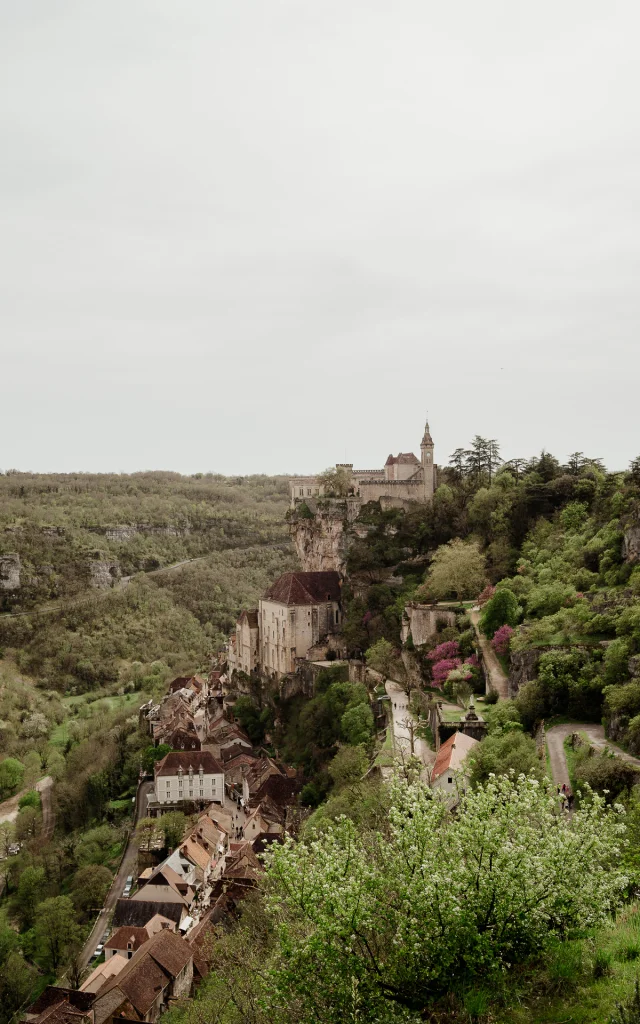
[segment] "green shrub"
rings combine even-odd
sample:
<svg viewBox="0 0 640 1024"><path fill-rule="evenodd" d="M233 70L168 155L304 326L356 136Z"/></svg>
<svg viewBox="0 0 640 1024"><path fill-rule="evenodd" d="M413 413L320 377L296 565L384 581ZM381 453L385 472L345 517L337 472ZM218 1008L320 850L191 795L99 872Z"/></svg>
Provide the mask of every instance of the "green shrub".
<svg viewBox="0 0 640 1024"><path fill-rule="evenodd" d="M511 589L498 589L495 595L486 603L480 622L481 629L487 636L492 637L501 626L506 625L514 627L518 624L522 612L523 611Z"/></svg>
<svg viewBox="0 0 640 1024"><path fill-rule="evenodd" d="M41 804L40 794L35 790L30 790L21 797L18 804L20 810L28 806L39 809Z"/></svg>

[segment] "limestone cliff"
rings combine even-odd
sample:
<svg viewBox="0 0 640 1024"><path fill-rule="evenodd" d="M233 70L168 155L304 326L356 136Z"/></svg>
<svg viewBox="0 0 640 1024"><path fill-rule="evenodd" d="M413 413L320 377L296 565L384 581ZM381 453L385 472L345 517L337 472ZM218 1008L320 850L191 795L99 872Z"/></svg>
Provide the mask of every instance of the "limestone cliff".
<svg viewBox="0 0 640 1024"><path fill-rule="evenodd" d="M0 555L0 589L9 590L18 589L21 584L21 564L19 554L15 553Z"/></svg>
<svg viewBox="0 0 640 1024"><path fill-rule="evenodd" d="M622 551L623 557L627 562L637 563L640 559L640 525L629 525L624 534Z"/></svg>
<svg viewBox="0 0 640 1024"><path fill-rule="evenodd" d="M343 575L345 571L347 555L351 539L358 534L354 524L362 503L357 499L311 501L298 505L295 510L291 510L287 516L292 540L303 571L337 571Z"/></svg>

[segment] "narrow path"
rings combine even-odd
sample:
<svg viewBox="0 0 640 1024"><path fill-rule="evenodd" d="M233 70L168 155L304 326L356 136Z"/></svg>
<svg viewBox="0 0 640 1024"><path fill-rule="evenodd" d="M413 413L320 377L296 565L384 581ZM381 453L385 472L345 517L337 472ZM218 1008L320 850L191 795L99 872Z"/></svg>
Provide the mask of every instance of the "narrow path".
<svg viewBox="0 0 640 1024"><path fill-rule="evenodd" d="M482 655L484 665L489 678L490 687L498 692L500 699L508 699L508 679L488 639L482 632L479 625L480 617L480 610L474 609L469 612L469 617L474 627Z"/></svg>
<svg viewBox="0 0 640 1024"><path fill-rule="evenodd" d="M399 684L391 680L387 680L385 686L390 702L391 707L394 747L397 752L401 752L407 755L411 755L411 726L415 721L409 709L409 699L406 693ZM427 773L435 761L436 755L424 740L414 733L413 752L424 763Z"/></svg>
<svg viewBox="0 0 640 1024"><path fill-rule="evenodd" d="M135 874L137 859L138 845L135 833L135 826L140 819L145 816L147 805L147 795L153 786L153 782L144 782L139 789L133 826L120 867L114 879L103 908L100 912L88 939L85 944L80 957L82 965L85 967L94 952L109 924L109 918L115 906L117 899L121 897L127 877Z"/></svg>
<svg viewBox="0 0 640 1024"><path fill-rule="evenodd" d="M593 747L600 751L607 748L623 760L640 768L640 759L633 757L606 739L602 725L587 723L574 722L561 724L550 728L546 733L546 741L551 763L552 776L555 784L560 785L570 783L564 747L564 741L566 737L574 733L584 733Z"/></svg>

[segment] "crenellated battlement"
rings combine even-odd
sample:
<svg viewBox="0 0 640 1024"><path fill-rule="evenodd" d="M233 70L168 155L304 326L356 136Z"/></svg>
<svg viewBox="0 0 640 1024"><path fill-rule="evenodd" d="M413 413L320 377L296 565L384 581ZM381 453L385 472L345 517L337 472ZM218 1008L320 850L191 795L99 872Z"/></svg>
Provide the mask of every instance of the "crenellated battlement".
<svg viewBox="0 0 640 1024"><path fill-rule="evenodd" d="M427 422L420 445L420 460L412 452L401 452L397 456L389 455L383 469L355 469L352 463L337 463L336 468L344 479L345 472L351 479L350 495L364 501L379 500L385 497L401 500L431 502L437 483L437 468L433 461L434 445ZM308 499L322 498L325 493L325 481L316 476L298 476L290 479L291 507Z"/></svg>

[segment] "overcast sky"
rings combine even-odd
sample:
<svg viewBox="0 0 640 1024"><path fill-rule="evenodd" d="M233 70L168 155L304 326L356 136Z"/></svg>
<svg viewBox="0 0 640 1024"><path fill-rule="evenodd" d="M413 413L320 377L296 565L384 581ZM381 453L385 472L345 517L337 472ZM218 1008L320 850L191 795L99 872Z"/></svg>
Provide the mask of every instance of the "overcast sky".
<svg viewBox="0 0 640 1024"><path fill-rule="evenodd" d="M158 0L6 0L0 4L0 467L47 471L167 469L232 473L313 472L339 460L375 469L392 452L418 450L427 410L440 464L476 433L500 439L505 457L529 456L544 447L563 458L576 448L619 469L640 452L640 117L639 4L595 0Z"/></svg>

